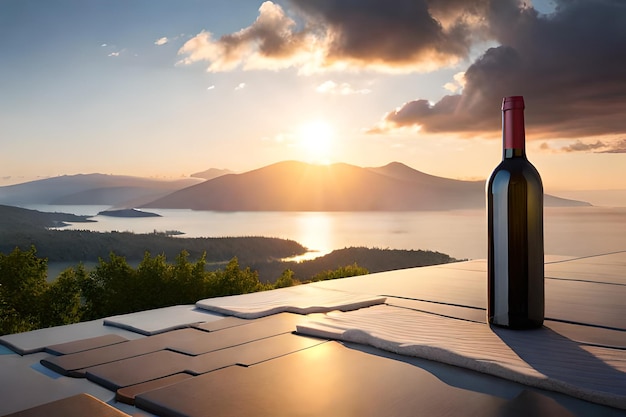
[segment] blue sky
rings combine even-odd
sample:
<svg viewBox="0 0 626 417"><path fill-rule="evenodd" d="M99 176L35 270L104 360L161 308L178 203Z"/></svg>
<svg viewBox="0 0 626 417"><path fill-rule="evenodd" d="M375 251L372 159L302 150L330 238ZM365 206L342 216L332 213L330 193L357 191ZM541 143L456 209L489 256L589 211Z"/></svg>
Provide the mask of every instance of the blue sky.
<svg viewBox="0 0 626 417"><path fill-rule="evenodd" d="M243 171L291 158L317 163L344 162L362 166L380 166L395 160L435 175L468 179L485 178L501 157L499 101L503 95L524 95L527 103L528 155L541 172L547 189L626 189L626 79L624 75L626 42L626 5L618 0L561 0L519 4L514 1L467 0L400 1L366 0L286 0L273 2L210 0L0 0L0 185L57 175L95 172L177 179L212 167Z"/></svg>

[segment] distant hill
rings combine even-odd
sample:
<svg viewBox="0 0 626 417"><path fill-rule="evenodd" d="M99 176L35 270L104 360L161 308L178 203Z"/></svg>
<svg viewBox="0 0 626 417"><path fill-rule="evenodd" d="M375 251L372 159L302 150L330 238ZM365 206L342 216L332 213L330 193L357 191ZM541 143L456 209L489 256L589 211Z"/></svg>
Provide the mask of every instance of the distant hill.
<svg viewBox="0 0 626 417"><path fill-rule="evenodd" d="M222 169L210 168L210 169L200 172L191 174L192 179L193 178L199 178L203 179L208 180L219 177L220 176L234 173L234 172L227 169Z"/></svg>
<svg viewBox="0 0 626 417"><path fill-rule="evenodd" d="M14 205L33 204L74 205L108 205L118 207L129 208L137 206L169 194L172 192L200 182L201 179L161 180L127 176L96 174L78 174L80 175L62 176L8 186L0 187L0 204Z"/></svg>
<svg viewBox="0 0 626 417"><path fill-rule="evenodd" d="M32 230L41 230L50 227L59 227L63 226L68 222L94 222L85 216L80 216L72 214L60 213L50 213L4 205L0 205L0 236L2 240L9 241L3 233L10 231L17 231L32 234Z"/></svg>
<svg viewBox="0 0 626 417"><path fill-rule="evenodd" d="M323 271L330 271L342 267L354 264L365 268L371 273L456 262L460 261L443 253L421 250L404 250L357 247L352 247L335 250L328 254L311 260L300 262L273 260L251 264L251 268L258 271L261 278L265 280L271 277L278 277L286 268L293 271L297 279L304 281L311 279L314 275Z"/></svg>
<svg viewBox="0 0 626 417"><path fill-rule="evenodd" d="M176 191L171 194L141 206L145 208L170 208L224 211L394 211L468 209L485 207L485 181L462 181L429 175L397 162L375 168L363 168L347 164L315 165L293 161L285 161L244 173L225 175ZM545 206L585 206L589 203L546 195Z"/></svg>

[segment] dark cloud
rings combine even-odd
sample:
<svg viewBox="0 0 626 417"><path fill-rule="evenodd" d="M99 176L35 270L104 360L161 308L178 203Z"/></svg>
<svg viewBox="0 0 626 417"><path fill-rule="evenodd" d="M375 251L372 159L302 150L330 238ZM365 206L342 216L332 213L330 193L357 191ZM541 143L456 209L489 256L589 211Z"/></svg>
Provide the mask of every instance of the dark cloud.
<svg viewBox="0 0 626 417"><path fill-rule="evenodd" d="M483 0L448 1L436 0L395 0L391 3L387 0L291 0L291 2L311 20L323 27L327 35L327 61L352 61L364 66L379 64L393 66L419 67L425 64L432 66L444 64L466 57L472 44L476 39L476 27L480 25L480 14L485 12L487 1Z"/></svg>
<svg viewBox="0 0 626 417"><path fill-rule="evenodd" d="M264 2L259 9L259 16L253 24L237 32L214 39L210 33L202 32L186 43L179 52L188 56L181 62L210 61L210 71L226 71L238 66L246 68L283 68L292 66L309 71L340 67L364 67L382 70L400 70L405 71L430 70L449 65L467 57L473 43L486 37L487 31L483 17L488 9L488 0L370 0L289 0L302 22L299 26L282 7L269 1Z"/></svg>
<svg viewBox="0 0 626 417"><path fill-rule="evenodd" d="M502 97L512 95L524 95L526 103L526 118L531 127L528 131L530 136L580 137L592 135L626 132L626 30L626 3L621 0L559 0L554 13L548 16L539 15L533 8L520 8L514 1L494 0L487 15L490 35L502 45L489 49L465 71L465 87L460 95L447 96L432 106L421 100L407 103L400 108L387 114L382 126L421 125L423 130L468 133L498 130L500 123L498 113Z"/></svg>

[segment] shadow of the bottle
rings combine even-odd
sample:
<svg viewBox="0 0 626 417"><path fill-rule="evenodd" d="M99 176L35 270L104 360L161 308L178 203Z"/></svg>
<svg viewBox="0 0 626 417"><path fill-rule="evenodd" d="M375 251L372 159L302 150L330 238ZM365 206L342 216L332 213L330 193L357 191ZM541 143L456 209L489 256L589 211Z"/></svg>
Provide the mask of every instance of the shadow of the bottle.
<svg viewBox="0 0 626 417"><path fill-rule="evenodd" d="M544 388L562 391L565 387L568 392L579 393L578 397L596 402L616 404L623 402L626 408L626 372L616 368L595 354L601 352L604 358L615 357L619 363L618 357L623 355L623 350L606 348L589 347L565 337L544 326L538 329L521 331L501 328L492 326L491 330L525 362L534 369L546 377Z"/></svg>

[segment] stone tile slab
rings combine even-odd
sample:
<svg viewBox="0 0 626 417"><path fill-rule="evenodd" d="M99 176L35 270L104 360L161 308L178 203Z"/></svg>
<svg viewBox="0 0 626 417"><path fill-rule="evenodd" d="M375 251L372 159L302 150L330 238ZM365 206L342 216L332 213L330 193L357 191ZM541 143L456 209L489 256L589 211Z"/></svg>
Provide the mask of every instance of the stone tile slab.
<svg viewBox="0 0 626 417"><path fill-rule="evenodd" d="M87 379L100 385L112 391L116 391L121 388L165 377L184 372L189 366L192 357L178 353L166 350L159 351L93 367L84 370Z"/></svg>
<svg viewBox="0 0 626 417"><path fill-rule="evenodd" d="M4 417L83 417L87 416L92 417L130 417L129 415L87 394L80 394L48 403L10 414Z"/></svg>
<svg viewBox="0 0 626 417"><path fill-rule="evenodd" d="M48 355L42 352L22 356L15 353L0 356L0 416L12 413L39 405L65 398L81 393L87 393L105 402L113 399L114 395L108 390L83 379L66 378L41 367L39 361Z"/></svg>
<svg viewBox="0 0 626 417"><path fill-rule="evenodd" d="M213 321L195 324L192 327L211 332L250 323L250 320L240 318L232 316L228 316L223 318L220 320Z"/></svg>
<svg viewBox="0 0 626 417"><path fill-rule="evenodd" d="M106 334L108 335L99 336L55 345L44 347L46 352L57 355L63 355L70 354L116 344L128 341L128 339L116 334Z"/></svg>
<svg viewBox="0 0 626 417"><path fill-rule="evenodd" d="M178 329L184 328L197 323L201 323L218 321L224 317L222 315L209 312L206 310L196 308L194 305L180 305L157 309L122 315L114 316L104 319L105 326L113 326L145 335L152 335Z"/></svg>
<svg viewBox="0 0 626 417"><path fill-rule="evenodd" d="M45 347L109 334L116 334L128 339L135 339L143 337L142 335L114 327L103 326L103 320L95 320L93 321L36 330L22 333L0 336L0 344L5 346L22 355L44 351Z"/></svg>
<svg viewBox="0 0 626 417"><path fill-rule="evenodd" d="M341 310L346 311L384 303L384 297L341 291L329 290L308 285L299 285L297 286L254 293L201 300L196 303L196 307L228 315L250 319L262 317L284 312L303 314L317 313L335 310Z"/></svg>
<svg viewBox="0 0 626 417"><path fill-rule="evenodd" d="M601 346L626 350L626 331L602 328L590 326L584 326L568 323L549 321L545 321L544 326L557 333L567 338L583 344Z"/></svg>
<svg viewBox="0 0 626 417"><path fill-rule="evenodd" d="M134 405L135 397L140 394L158 389L169 386L194 377L192 375L184 373L177 374L154 380L118 389L116 393L116 400L125 404Z"/></svg>

